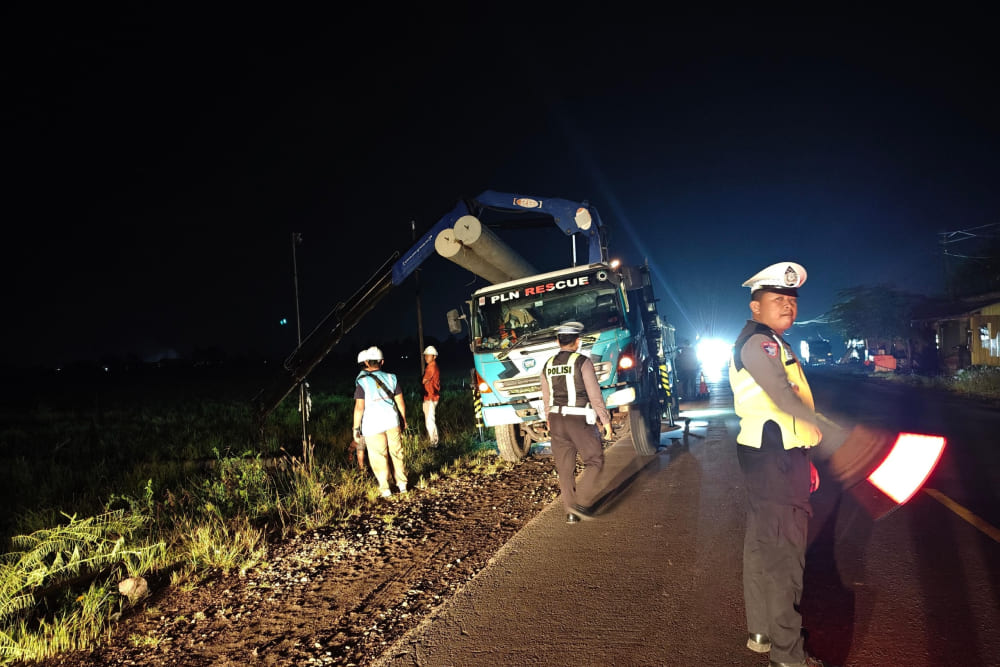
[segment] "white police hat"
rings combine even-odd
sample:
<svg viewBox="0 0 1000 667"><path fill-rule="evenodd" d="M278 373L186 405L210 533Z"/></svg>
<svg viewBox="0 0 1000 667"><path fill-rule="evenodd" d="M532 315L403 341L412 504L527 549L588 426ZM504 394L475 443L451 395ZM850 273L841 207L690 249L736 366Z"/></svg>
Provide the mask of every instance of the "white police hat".
<svg viewBox="0 0 1000 667"><path fill-rule="evenodd" d="M580 335L584 329L584 325L577 321L567 321L559 325L556 331L556 335L569 334Z"/></svg>
<svg viewBox="0 0 1000 667"><path fill-rule="evenodd" d="M798 294L796 289L806 283L807 273L803 266L794 262L780 262L769 266L745 281L741 286L749 287L752 293L760 290L775 291L794 295Z"/></svg>

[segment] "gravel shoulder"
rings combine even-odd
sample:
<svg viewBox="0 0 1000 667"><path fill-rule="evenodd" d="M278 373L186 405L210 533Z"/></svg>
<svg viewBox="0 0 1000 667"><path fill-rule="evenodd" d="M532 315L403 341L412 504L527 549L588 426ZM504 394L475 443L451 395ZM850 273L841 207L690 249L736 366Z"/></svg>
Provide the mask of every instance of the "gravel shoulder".
<svg viewBox="0 0 1000 667"><path fill-rule="evenodd" d="M139 665L229 666L234 665L366 665L377 659L396 640L417 625L488 564L503 544L558 496L558 480L550 458L531 458L491 475L471 474L436 480L431 486L380 502L372 511L333 527L316 530L270 546L266 566L241 576L217 576L192 589L152 586L153 594L122 619L99 648L67 654L36 664L50 666Z"/></svg>

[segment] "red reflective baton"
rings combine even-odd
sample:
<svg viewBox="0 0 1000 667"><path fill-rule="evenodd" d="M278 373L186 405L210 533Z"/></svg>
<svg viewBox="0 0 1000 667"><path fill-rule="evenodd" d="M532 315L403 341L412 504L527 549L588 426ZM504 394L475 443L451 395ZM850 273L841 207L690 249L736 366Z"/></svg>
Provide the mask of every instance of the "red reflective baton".
<svg viewBox="0 0 1000 667"><path fill-rule="evenodd" d="M904 504L917 492L927 479L942 456L946 441L944 437L909 433L900 433L891 449L882 462L867 478L870 483L900 505Z"/></svg>

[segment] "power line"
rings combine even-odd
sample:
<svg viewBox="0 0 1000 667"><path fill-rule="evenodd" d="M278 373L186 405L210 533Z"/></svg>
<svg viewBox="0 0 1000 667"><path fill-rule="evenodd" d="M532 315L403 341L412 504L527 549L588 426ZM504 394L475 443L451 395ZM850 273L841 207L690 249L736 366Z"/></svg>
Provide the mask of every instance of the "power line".
<svg viewBox="0 0 1000 667"><path fill-rule="evenodd" d="M986 235L975 233L979 230L994 228L1000 226L1000 223L991 223L966 229L939 233L941 245L951 244L975 238L996 238L996 235Z"/></svg>

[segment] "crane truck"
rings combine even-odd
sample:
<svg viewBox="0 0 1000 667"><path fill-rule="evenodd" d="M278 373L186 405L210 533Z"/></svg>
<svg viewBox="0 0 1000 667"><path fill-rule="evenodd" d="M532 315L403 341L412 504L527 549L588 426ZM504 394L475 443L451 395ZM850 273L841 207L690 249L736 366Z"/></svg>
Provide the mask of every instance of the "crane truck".
<svg viewBox="0 0 1000 667"><path fill-rule="evenodd" d="M542 412L540 374L544 362L558 351L554 330L565 320L584 323L581 352L593 359L604 399L619 433L630 430L635 449L641 455L654 454L659 444L662 420L673 423L677 405L673 386L674 328L658 314L648 265L624 267L609 258L605 229L597 209L588 203L487 190L474 198L462 200L404 253L395 253L351 298L337 305L285 361L281 374L255 397L256 415L261 422L291 392L361 318L433 254L446 258L484 279L489 284L473 292L462 308L448 312L449 332L460 335L467 326L481 423L494 429L499 455L512 463L525 458L533 444L548 441L547 416ZM569 262L559 268L541 272L504 242L495 231L553 225L571 238ZM588 260L577 262L577 238L584 239Z"/></svg>

